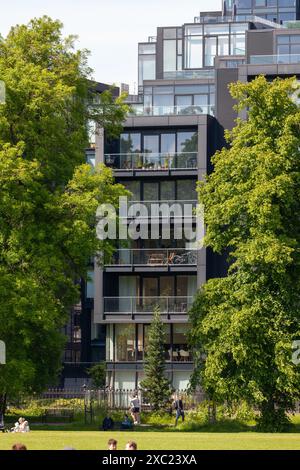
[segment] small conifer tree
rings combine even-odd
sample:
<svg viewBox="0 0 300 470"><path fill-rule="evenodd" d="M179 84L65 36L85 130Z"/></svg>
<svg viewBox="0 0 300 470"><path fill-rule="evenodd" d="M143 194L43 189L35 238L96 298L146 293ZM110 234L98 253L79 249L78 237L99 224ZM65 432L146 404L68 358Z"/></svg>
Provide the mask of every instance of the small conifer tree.
<svg viewBox="0 0 300 470"><path fill-rule="evenodd" d="M166 333L162 322L158 306L154 311L152 323L149 328L149 333L147 347L145 353L145 365L144 367L145 377L140 385L146 399L150 404L153 410L158 411L165 408L170 401L172 390L171 385L165 374L165 353L164 346Z"/></svg>

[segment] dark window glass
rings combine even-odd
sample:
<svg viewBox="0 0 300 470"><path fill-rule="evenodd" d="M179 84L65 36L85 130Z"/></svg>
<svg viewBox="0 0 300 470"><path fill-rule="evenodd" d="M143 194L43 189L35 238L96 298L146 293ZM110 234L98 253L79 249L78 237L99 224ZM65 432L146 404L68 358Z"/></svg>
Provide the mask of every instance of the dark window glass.
<svg viewBox="0 0 300 470"><path fill-rule="evenodd" d="M164 297L173 296L174 296L174 284L175 278L170 276L162 277L161 275L160 280L160 296Z"/></svg>
<svg viewBox="0 0 300 470"><path fill-rule="evenodd" d="M257 7L261 7L266 6L266 0L254 0L254 6Z"/></svg>
<svg viewBox="0 0 300 470"><path fill-rule="evenodd" d="M130 133L132 134L127 133L123 133L122 135L121 133L120 144L120 153L139 153L141 150L141 135L138 133Z"/></svg>
<svg viewBox="0 0 300 470"><path fill-rule="evenodd" d="M177 135L177 152L196 152L198 147L198 145L197 140L198 136L197 132L178 132Z"/></svg>
<svg viewBox="0 0 300 470"><path fill-rule="evenodd" d="M177 199L180 200L197 200L196 187L196 182L192 180L178 180L177 183Z"/></svg>
<svg viewBox="0 0 300 470"><path fill-rule="evenodd" d="M145 182L144 185L144 195L143 193L144 197L143 199L146 201L155 201L159 200L159 183L149 182Z"/></svg>
<svg viewBox="0 0 300 470"><path fill-rule="evenodd" d="M175 181L162 181L161 184L160 189L161 193L160 196L161 200L168 200L170 201L175 200Z"/></svg>

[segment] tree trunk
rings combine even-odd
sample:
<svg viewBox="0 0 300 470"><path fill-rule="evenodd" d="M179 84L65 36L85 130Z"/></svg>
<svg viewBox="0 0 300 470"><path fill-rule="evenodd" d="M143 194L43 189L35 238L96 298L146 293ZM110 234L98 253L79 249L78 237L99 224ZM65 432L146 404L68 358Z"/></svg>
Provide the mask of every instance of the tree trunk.
<svg viewBox="0 0 300 470"><path fill-rule="evenodd" d="M4 393L0 394L0 415L2 415L4 417L6 410L7 397L7 393Z"/></svg>
<svg viewBox="0 0 300 470"><path fill-rule="evenodd" d="M211 401L208 407L208 413L209 423L211 424L215 424L217 420L216 417L216 405L215 401Z"/></svg>

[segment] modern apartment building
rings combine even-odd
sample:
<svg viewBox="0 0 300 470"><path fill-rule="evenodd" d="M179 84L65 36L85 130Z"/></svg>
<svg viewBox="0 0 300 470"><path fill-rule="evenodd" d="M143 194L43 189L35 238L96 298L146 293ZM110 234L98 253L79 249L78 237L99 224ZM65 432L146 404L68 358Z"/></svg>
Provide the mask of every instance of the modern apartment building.
<svg viewBox="0 0 300 470"><path fill-rule="evenodd" d="M110 142L101 130L96 138L94 153L96 162L103 162L113 169L117 181L125 185L133 193L128 206L143 202L147 208L158 201L170 207L175 203L180 207L196 205L196 183L211 171L211 156L224 145L224 129L232 128L236 115L227 85L237 80L248 82L261 73L271 78L300 75L300 26L297 22L299 11L298 0L225 0L219 12L205 12L194 18L192 22L181 25L157 28L157 35L138 45L139 93L132 105L132 112L126 120L120 139ZM165 355L168 375L175 388L183 389L187 386L193 366L193 359L187 343L188 311L197 290L208 278L224 275L226 271L224 259L215 255L184 235L177 237L177 211L170 216L170 236L164 236L164 217L159 217L159 237L133 240L125 244L120 242L113 258L102 268L95 266L82 301L89 305L89 313L80 319L86 342L80 354L80 362L96 362L104 358L107 365L107 384L117 389L135 389L143 377L143 364L147 340L147 333L155 306L159 306L166 331ZM200 223L193 212L187 215L193 229ZM127 213L121 221L129 225L132 219Z"/></svg>

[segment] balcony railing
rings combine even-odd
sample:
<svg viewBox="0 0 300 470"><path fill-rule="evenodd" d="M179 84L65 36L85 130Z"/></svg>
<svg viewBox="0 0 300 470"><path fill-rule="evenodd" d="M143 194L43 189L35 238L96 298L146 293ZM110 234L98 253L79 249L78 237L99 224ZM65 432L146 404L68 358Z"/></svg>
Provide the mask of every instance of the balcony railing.
<svg viewBox="0 0 300 470"><path fill-rule="evenodd" d="M149 315L153 314L155 308L159 308L161 314L186 314L193 303L193 296L175 297L176 296L168 297L152 297L104 297L104 314L113 314L136 315L145 314Z"/></svg>
<svg viewBox="0 0 300 470"><path fill-rule="evenodd" d="M173 249L120 249L116 251L108 265L119 266L127 266L140 265L152 267L157 266L176 266L181 265L196 266L197 262L197 250L191 250L175 248Z"/></svg>
<svg viewBox="0 0 300 470"><path fill-rule="evenodd" d="M196 105L174 106L145 106L142 104L136 103L131 105L131 110L128 116L155 116L184 115L214 115L214 105Z"/></svg>
<svg viewBox="0 0 300 470"><path fill-rule="evenodd" d="M146 200L148 201L140 200L129 200L127 203L127 213L123 214L120 210L120 219L130 219L136 217L135 211L131 216L129 209L134 205L143 205L147 210L147 220L150 216L153 217L166 217L165 209L167 204L169 211L170 217L175 218L195 217L196 215L197 200ZM143 218L142 212L138 218Z"/></svg>
<svg viewBox="0 0 300 470"><path fill-rule="evenodd" d="M105 154L105 164L109 167L116 169L127 170L155 170L159 171L163 170L180 169L197 169L197 152L164 153L155 153L146 152L142 153L131 153L109 154Z"/></svg>
<svg viewBox="0 0 300 470"><path fill-rule="evenodd" d="M184 70L180 71L164 72L163 77L164 79L168 79L172 80L174 79L178 80L185 79L214 79L215 74L213 69L200 69L196 70Z"/></svg>
<svg viewBox="0 0 300 470"><path fill-rule="evenodd" d="M282 54L278 55L252 55L250 58L250 64L257 65L266 65L287 64L299 64L300 62L300 54Z"/></svg>

